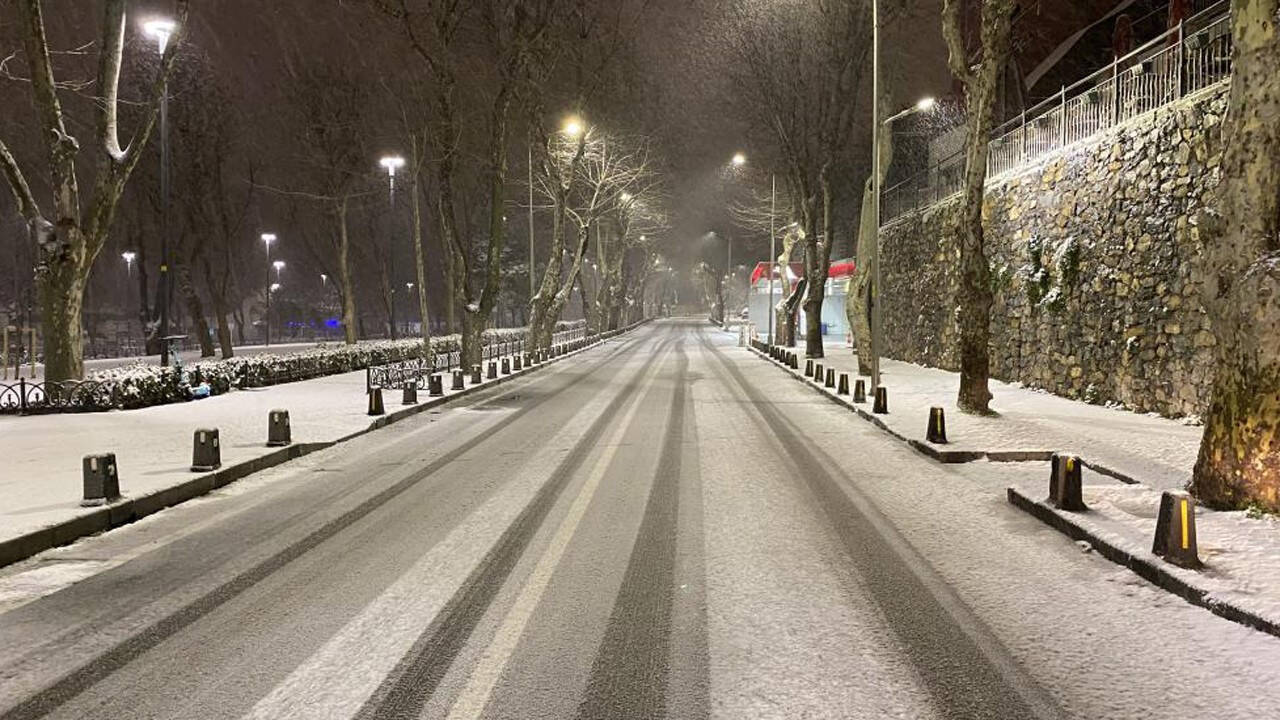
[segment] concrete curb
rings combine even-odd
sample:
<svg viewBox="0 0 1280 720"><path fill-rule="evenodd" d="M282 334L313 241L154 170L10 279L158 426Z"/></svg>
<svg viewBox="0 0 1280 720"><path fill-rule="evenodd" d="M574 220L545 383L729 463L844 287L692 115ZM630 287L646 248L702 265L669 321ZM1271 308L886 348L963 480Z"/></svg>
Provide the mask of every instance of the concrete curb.
<svg viewBox="0 0 1280 720"><path fill-rule="evenodd" d="M584 346L513 373L411 406L406 406L376 418L367 427L334 440L309 443L299 442L237 464L226 466L215 472L193 476L190 480L137 497L129 497L70 519L0 542L0 568L26 559L51 548L67 545L81 538L123 526L165 509L201 496L258 472L359 437L397 422L478 392L490 389L586 351L649 322L645 321L610 334L605 334Z"/></svg>
<svg viewBox="0 0 1280 720"><path fill-rule="evenodd" d="M1130 570L1144 579L1192 604L1208 610L1221 617L1256 630L1280 637L1280 623L1229 603L1210 598L1210 590L1196 586L1181 575L1196 575L1195 571L1182 571L1149 553L1137 554L1101 537L1077 521L1077 517L1087 517L1090 512L1068 513L1057 509L1043 501L1033 499L1017 488L1009 487L1007 491L1008 502L1043 522L1074 540L1087 542L1103 557Z"/></svg>
<svg viewBox="0 0 1280 720"><path fill-rule="evenodd" d="M1056 450L948 450L918 439L912 438L894 430L873 413L846 399L830 392L807 379L801 373L785 367L780 367L788 375L844 408L852 410L857 416L881 429L886 433L905 443L918 452L939 462L947 464L967 463L985 459L992 462L1018 462L1037 461L1048 462ZM1141 484L1135 479L1084 457L1080 459L1081 464L1095 471L1127 484ZM747 346L758 357L775 364L766 352Z"/></svg>
<svg viewBox="0 0 1280 720"><path fill-rule="evenodd" d="M1210 598L1210 590L1195 586L1179 574L1189 573L1196 577L1195 571L1183 571L1150 554L1138 555L1098 536L1076 521L1076 517L1087 517L1088 513L1067 513L1029 497L1016 488L1007 487L1007 501L1070 538L1088 542L1105 558L1130 570L1140 577L1194 605L1204 608L1223 618L1280 638L1280 624L1236 605ZM802 374L784 367L788 375L835 403L847 409L926 456L943 463L965 463L985 458L994 462L1049 461L1052 451L951 451L939 449L925 442L907 437L891 429L875 415L813 383ZM1081 458L1081 465L1128 484L1140 484L1135 480L1099 464ZM750 347L759 356L772 362L767 353Z"/></svg>

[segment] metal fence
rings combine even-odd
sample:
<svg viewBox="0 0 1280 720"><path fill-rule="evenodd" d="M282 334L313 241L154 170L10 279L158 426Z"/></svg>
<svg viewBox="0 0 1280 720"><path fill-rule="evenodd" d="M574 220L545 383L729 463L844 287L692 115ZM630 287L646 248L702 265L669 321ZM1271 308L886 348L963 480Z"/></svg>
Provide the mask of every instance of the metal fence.
<svg viewBox="0 0 1280 720"><path fill-rule="evenodd" d="M461 366L461 350L433 354L431 363L424 359L417 359L366 368L366 391L373 387L402 389L406 384L413 383L420 389L426 389L430 375L450 371ZM527 347L527 336L518 339L492 341L483 346L481 355L483 362L525 352ZM587 331L585 327L577 327L554 333L551 340L553 346L586 339Z"/></svg>
<svg viewBox="0 0 1280 720"><path fill-rule="evenodd" d="M1053 152L1227 79L1231 73L1232 38L1227 2L1219 2L1073 85L1063 87L1058 94L1025 111L993 131L990 139L987 174L989 180L1027 165ZM882 224L950 197L961 190L965 160L963 150L938 161L921 172L886 190L881 197Z"/></svg>

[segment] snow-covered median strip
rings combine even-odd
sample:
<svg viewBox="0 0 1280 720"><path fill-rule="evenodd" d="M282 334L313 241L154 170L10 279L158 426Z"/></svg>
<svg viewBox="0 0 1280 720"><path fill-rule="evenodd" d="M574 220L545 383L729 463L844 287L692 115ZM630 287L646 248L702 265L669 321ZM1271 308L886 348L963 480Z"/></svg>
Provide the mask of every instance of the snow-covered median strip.
<svg viewBox="0 0 1280 720"><path fill-rule="evenodd" d="M1273 516L1250 517L1244 512L1228 512L1197 508L1196 519L1199 554L1205 568L1190 571L1169 563L1151 552L1161 492L1141 485L1125 485L1096 474L1088 476L1082 493L1089 510L1082 512L1060 511L1046 501L1048 470L1040 481L1029 479L1007 489L1008 501L1075 540L1087 542L1098 553L1172 593L1225 618L1280 637L1280 520Z"/></svg>

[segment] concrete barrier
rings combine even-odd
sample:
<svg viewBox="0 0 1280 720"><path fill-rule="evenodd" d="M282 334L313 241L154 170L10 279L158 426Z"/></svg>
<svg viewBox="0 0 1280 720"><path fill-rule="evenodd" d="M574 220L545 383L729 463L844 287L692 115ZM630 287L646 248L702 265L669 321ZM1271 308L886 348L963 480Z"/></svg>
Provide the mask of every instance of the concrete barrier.
<svg viewBox="0 0 1280 720"><path fill-rule="evenodd" d="M291 424L288 410L276 409L269 412L267 447L283 447L291 444Z"/></svg>
<svg viewBox="0 0 1280 720"><path fill-rule="evenodd" d="M1070 455L1063 455L1055 453L1050 460L1051 470L1049 500L1057 509L1080 512L1087 510L1082 498L1082 464L1078 457Z"/></svg>
<svg viewBox="0 0 1280 720"><path fill-rule="evenodd" d="M1162 494L1152 552L1168 562L1185 568L1197 569L1203 566L1198 556L1195 521L1195 502L1188 492L1182 491L1166 491Z"/></svg>
<svg viewBox="0 0 1280 720"><path fill-rule="evenodd" d="M221 467L219 430L215 428L198 429L194 432L191 471L196 472L208 472L216 470Z"/></svg>
<svg viewBox="0 0 1280 720"><path fill-rule="evenodd" d="M931 443L940 444L945 444L948 442L947 438L944 409L941 407L931 407L926 432L926 440Z"/></svg>
<svg viewBox="0 0 1280 720"><path fill-rule="evenodd" d="M878 414L888 414L887 388L883 386L878 386L875 391L875 396L873 406L873 413Z"/></svg>
<svg viewBox="0 0 1280 720"><path fill-rule="evenodd" d="M82 463L83 498L80 504L85 507L93 507L107 504L120 498L118 473L116 459L113 453L84 456Z"/></svg>

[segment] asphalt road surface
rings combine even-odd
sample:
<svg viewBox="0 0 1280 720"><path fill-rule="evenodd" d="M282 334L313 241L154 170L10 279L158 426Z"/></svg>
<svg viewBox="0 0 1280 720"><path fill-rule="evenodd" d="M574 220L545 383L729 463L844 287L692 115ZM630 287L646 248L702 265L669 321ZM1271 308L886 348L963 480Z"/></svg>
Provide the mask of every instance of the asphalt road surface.
<svg viewBox="0 0 1280 720"><path fill-rule="evenodd" d="M1034 465L943 467L926 460L739 349L729 335L695 321L657 322L538 373L267 472L125 528L43 555L0 574L0 718L909 718L1280 718L1280 642L1172 598L1039 525L1002 501L1003 480Z"/></svg>

